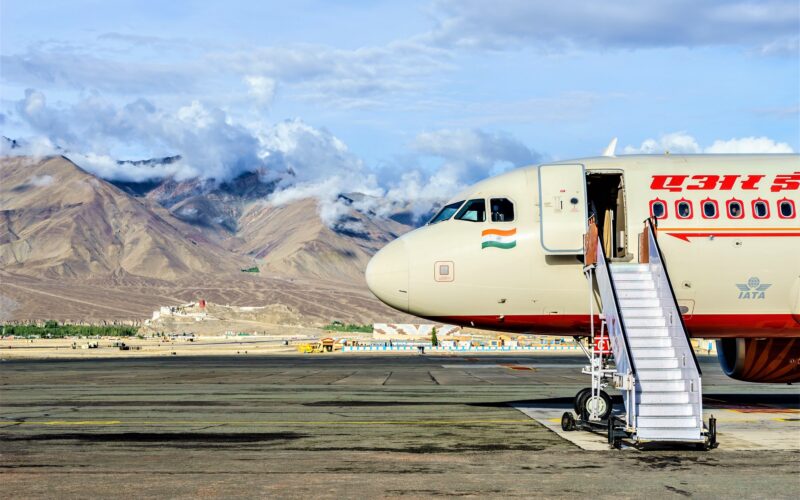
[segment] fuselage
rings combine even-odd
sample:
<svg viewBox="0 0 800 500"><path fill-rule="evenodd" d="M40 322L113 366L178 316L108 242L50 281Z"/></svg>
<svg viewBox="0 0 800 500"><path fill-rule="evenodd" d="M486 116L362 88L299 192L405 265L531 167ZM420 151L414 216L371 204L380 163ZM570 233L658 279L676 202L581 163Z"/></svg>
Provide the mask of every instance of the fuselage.
<svg viewBox="0 0 800 500"><path fill-rule="evenodd" d="M591 158L520 168L475 184L446 203L452 213L400 237L379 252L368 265L367 282L375 295L392 307L431 320L510 332L578 335L588 332L590 313L601 310L583 272L583 238L589 217L597 220L608 256L619 262L639 261L638 236L647 217L658 219L658 238L685 323L692 336L707 338L743 338L800 337L800 163L800 155L664 155Z"/></svg>

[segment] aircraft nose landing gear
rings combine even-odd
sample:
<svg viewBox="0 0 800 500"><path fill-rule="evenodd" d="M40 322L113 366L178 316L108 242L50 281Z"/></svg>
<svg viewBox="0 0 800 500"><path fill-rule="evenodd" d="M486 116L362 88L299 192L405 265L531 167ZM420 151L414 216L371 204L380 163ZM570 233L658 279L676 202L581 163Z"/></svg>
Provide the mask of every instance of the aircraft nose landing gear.
<svg viewBox="0 0 800 500"><path fill-rule="evenodd" d="M608 433L609 444L616 448L620 446L622 437L627 435L620 427L612 415L612 402L610 396L604 391L600 389L585 388L577 393L573 402L575 412L579 418L574 417L572 412L565 412L561 419L561 428L566 432L577 430L582 430L600 433Z"/></svg>
<svg viewBox="0 0 800 500"><path fill-rule="evenodd" d="M594 396L592 388L584 388L575 395L574 402L574 409L576 414L583 420L606 420L612 412L612 402L610 397L604 390L598 390ZM591 418L593 416L596 418Z"/></svg>

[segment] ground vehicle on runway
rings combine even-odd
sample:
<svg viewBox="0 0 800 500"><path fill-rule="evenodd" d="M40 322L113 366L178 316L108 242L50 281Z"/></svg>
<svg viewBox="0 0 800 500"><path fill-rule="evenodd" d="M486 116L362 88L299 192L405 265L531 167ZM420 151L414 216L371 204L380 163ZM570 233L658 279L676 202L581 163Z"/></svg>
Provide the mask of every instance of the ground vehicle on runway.
<svg viewBox="0 0 800 500"><path fill-rule="evenodd" d="M448 202L428 224L395 240L373 257L365 276L372 292L391 307L432 320L510 332L546 334L587 333L590 322L587 281L581 273L587 220L594 214L606 254L612 263L636 262L640 256L637 236L646 217L656 219L658 239L668 263L674 292L688 333L694 337L718 339L719 358L726 375L743 380L763 382L792 382L800 380L800 166L799 155L614 155L520 168L475 184Z"/></svg>

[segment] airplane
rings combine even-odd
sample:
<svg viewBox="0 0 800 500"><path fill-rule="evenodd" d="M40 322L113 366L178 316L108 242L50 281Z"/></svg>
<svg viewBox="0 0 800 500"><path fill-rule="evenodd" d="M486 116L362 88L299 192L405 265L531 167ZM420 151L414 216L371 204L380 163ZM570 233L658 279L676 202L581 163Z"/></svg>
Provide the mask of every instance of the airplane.
<svg viewBox="0 0 800 500"><path fill-rule="evenodd" d="M716 340L719 361L726 376L752 382L791 383L800 380L800 154L729 155L614 155L612 146L601 156L518 168L477 183L450 199L427 224L390 242L370 260L365 275L370 290L381 301L398 310L437 322L515 333L587 336L601 304L585 275L584 236L593 220L606 256L611 263L637 263L641 257L639 238L646 220L655 221L657 241L669 270L673 293L689 336Z"/></svg>

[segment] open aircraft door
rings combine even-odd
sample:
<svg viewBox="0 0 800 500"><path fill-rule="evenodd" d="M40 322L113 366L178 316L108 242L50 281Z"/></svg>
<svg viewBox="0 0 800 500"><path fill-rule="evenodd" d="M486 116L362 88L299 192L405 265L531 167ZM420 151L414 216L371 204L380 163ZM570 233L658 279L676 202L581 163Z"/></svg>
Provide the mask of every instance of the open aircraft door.
<svg viewBox="0 0 800 500"><path fill-rule="evenodd" d="M586 178L584 166L579 164L559 164L557 165L543 165L539 167L540 223L540 236L542 246L546 254L583 254L583 237L587 228Z"/></svg>

